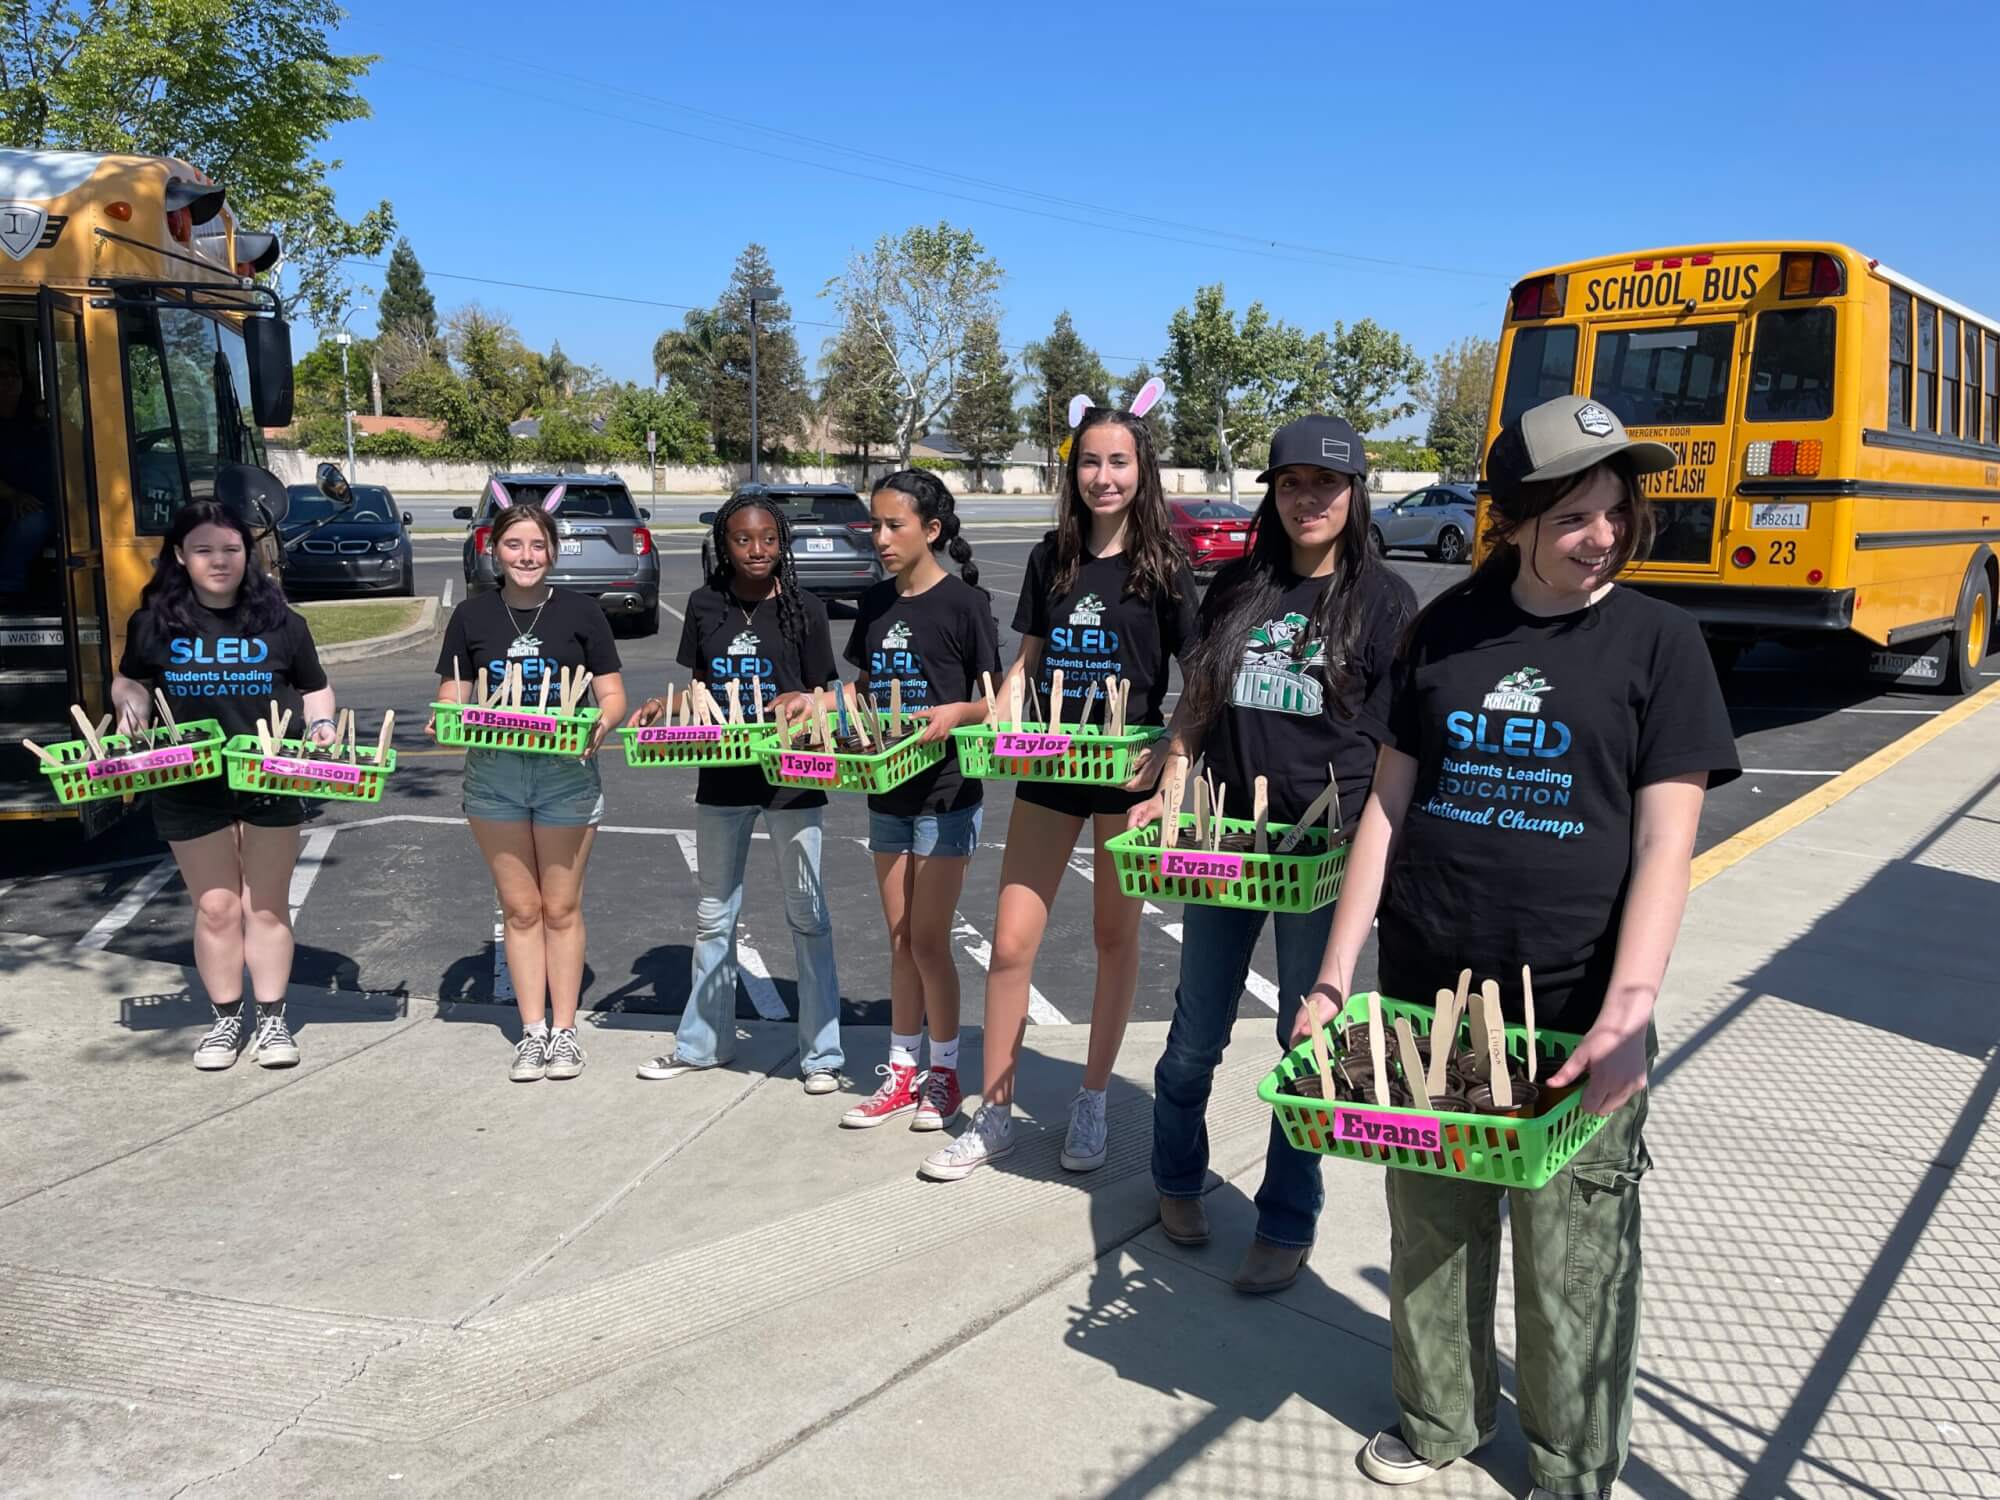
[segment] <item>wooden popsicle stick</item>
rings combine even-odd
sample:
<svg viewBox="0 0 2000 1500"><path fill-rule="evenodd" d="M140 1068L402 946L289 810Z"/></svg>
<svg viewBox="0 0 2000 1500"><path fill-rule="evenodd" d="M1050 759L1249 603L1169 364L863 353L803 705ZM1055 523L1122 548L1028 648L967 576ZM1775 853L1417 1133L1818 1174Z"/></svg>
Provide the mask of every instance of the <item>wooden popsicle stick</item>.
<svg viewBox="0 0 2000 1500"><path fill-rule="evenodd" d="M1254 853L1261 855L1268 853L1268 777L1258 774L1253 783L1253 816L1255 824L1254 841Z"/></svg>
<svg viewBox="0 0 2000 1500"><path fill-rule="evenodd" d="M981 682L987 710L987 723L998 729L997 706L994 687L990 670L981 670ZM897 733L900 739L900 725L898 724Z"/></svg>
<svg viewBox="0 0 2000 1500"><path fill-rule="evenodd" d="M1064 688L1064 675L1062 669L1056 668L1052 673L1047 731L1052 734L1060 733Z"/></svg>
<svg viewBox="0 0 2000 1500"><path fill-rule="evenodd" d="M848 717L854 728L855 734L864 749L872 751L875 747L868 726L866 717L862 712L858 693L853 682L848 682L843 689L848 709Z"/></svg>
<svg viewBox="0 0 2000 1500"><path fill-rule="evenodd" d="M92 759L105 759L103 746L94 726L80 705L72 705L71 713L91 754Z"/></svg>
<svg viewBox="0 0 2000 1500"><path fill-rule="evenodd" d="M1322 1089L1322 1100L1331 1102L1336 1098L1336 1091L1333 1083L1323 1027L1314 1024L1310 1030L1314 1058ZM1310 996L1301 1002L1310 1006Z"/></svg>
<svg viewBox="0 0 2000 1500"><path fill-rule="evenodd" d="M1431 1057L1426 1081L1429 1094L1436 1096L1444 1093L1449 1057L1455 1045L1457 1021L1455 996L1449 988L1439 988L1436 993L1433 1025L1430 1034Z"/></svg>
<svg viewBox="0 0 2000 1500"><path fill-rule="evenodd" d="M464 702L464 697L461 686L460 660L455 654L452 659L452 702Z"/></svg>
<svg viewBox="0 0 2000 1500"><path fill-rule="evenodd" d="M584 698L594 680L594 673L580 667L574 683L573 703L570 711L573 713L582 710Z"/></svg>
<svg viewBox="0 0 2000 1500"><path fill-rule="evenodd" d="M1024 718L1024 674L1018 673L1013 676L1008 690L1009 700L1009 721L1014 729L1018 731L1022 727Z"/></svg>
<svg viewBox="0 0 2000 1500"><path fill-rule="evenodd" d="M1328 786L1311 802L1296 822L1277 844L1276 854L1290 854L1321 815L1330 799L1334 799L1337 789L1330 781Z"/></svg>
<svg viewBox="0 0 2000 1500"><path fill-rule="evenodd" d="M1369 994L1368 1019L1369 1045L1375 1103L1379 1106L1387 1106L1389 1099L1381 1005L1379 993Z"/></svg>
<svg viewBox="0 0 2000 1500"><path fill-rule="evenodd" d="M488 676L486 667L480 667L477 673L477 706L482 709L486 706Z"/></svg>
<svg viewBox="0 0 2000 1500"><path fill-rule="evenodd" d="M291 724L292 714L290 710L283 710L274 729L273 739L280 752Z"/></svg>
<svg viewBox="0 0 2000 1500"><path fill-rule="evenodd" d="M1129 722L1129 701L1131 689L1131 679L1120 679L1117 718L1117 735L1122 736L1127 733Z"/></svg>
<svg viewBox="0 0 2000 1500"><path fill-rule="evenodd" d="M1100 685L1094 678L1090 684L1084 700L1076 728L1080 731L1087 726L1094 705L1100 690Z"/></svg>
<svg viewBox="0 0 2000 1500"><path fill-rule="evenodd" d="M1337 776L1333 765L1328 762L1328 790L1330 794L1326 807L1327 827L1327 845L1330 851L1337 842L1341 829L1341 812L1339 802Z"/></svg>
<svg viewBox="0 0 2000 1500"><path fill-rule="evenodd" d="M1211 791L1209 779L1205 776L1197 783L1195 795L1195 840L1197 848L1205 848L1208 842Z"/></svg>
<svg viewBox="0 0 2000 1500"><path fill-rule="evenodd" d="M375 753L375 760L378 767L386 766L386 755L391 740L395 718L393 709L385 711Z"/></svg>
<svg viewBox="0 0 2000 1500"><path fill-rule="evenodd" d="M1027 698L1027 721L1039 725L1045 724L1046 719L1037 684L1032 678L1026 678L1025 683Z"/></svg>
<svg viewBox="0 0 2000 1500"><path fill-rule="evenodd" d="M1528 1082L1535 1082L1537 1078L1537 1061L1536 1026L1533 987L1530 965L1522 964L1522 985L1525 1037L1525 1074Z"/></svg>
<svg viewBox="0 0 2000 1500"><path fill-rule="evenodd" d="M1395 1022L1398 1052L1406 1083L1412 1093L1415 1106L1427 1110L1431 1109L1431 1090L1417 1050L1410 1022L1407 1017L1398 1017Z"/></svg>
<svg viewBox="0 0 2000 1500"><path fill-rule="evenodd" d="M836 747L829 712L823 694L816 694L815 701L817 712L817 725L820 745L822 749L830 752Z"/></svg>
<svg viewBox="0 0 2000 1500"><path fill-rule="evenodd" d="M357 740L358 736L358 714L350 711L348 721L348 753L347 757L350 764L355 763L358 758Z"/></svg>
<svg viewBox="0 0 2000 1500"><path fill-rule="evenodd" d="M1219 852L1220 843L1224 835L1223 813L1226 802L1227 788L1226 784L1218 784L1215 789L1210 826L1211 831L1210 852Z"/></svg>
<svg viewBox="0 0 2000 1500"><path fill-rule="evenodd" d="M1489 979L1484 987L1482 997L1485 1001L1488 1020L1486 1054L1489 1070L1488 1082L1495 1106L1502 1109L1511 1108L1513 1103L1512 1085L1507 1066L1504 1030L1498 1006L1497 985Z"/></svg>
<svg viewBox="0 0 2000 1500"><path fill-rule="evenodd" d="M178 744L180 733L179 728L166 695L160 688L155 687L153 695L161 717L161 722L168 731L170 743Z"/></svg>
<svg viewBox="0 0 2000 1500"><path fill-rule="evenodd" d="M539 683L537 703L537 712L546 714L550 684L550 676L547 672L545 668L539 674Z"/></svg>
<svg viewBox="0 0 2000 1500"><path fill-rule="evenodd" d="M34 755L46 765L60 769L64 762L33 741L24 739L20 742L24 748Z"/></svg>
<svg viewBox="0 0 2000 1500"><path fill-rule="evenodd" d="M1471 1057L1468 1077L1475 1080L1482 1077L1486 1068L1487 1026L1483 994L1469 993L1466 982L1466 974L1462 974L1458 995L1466 1006L1469 1024Z"/></svg>
<svg viewBox="0 0 2000 1500"><path fill-rule="evenodd" d="M901 678L892 678L890 684L890 715L892 733L899 744L904 735L904 719L902 701Z"/></svg>
<svg viewBox="0 0 2000 1500"><path fill-rule="evenodd" d="M1164 809L1161 839L1163 850L1177 847L1180 827L1180 811L1184 799L1189 768L1185 760L1176 760L1170 764L1166 801Z"/></svg>
<svg viewBox="0 0 2000 1500"><path fill-rule="evenodd" d="M752 700L751 705L754 723L761 725L765 722L762 694L761 674L753 671L752 684Z"/></svg>
<svg viewBox="0 0 2000 1500"><path fill-rule="evenodd" d="M739 679L732 676L728 681L728 724L737 725L743 723L741 705L741 691Z"/></svg>

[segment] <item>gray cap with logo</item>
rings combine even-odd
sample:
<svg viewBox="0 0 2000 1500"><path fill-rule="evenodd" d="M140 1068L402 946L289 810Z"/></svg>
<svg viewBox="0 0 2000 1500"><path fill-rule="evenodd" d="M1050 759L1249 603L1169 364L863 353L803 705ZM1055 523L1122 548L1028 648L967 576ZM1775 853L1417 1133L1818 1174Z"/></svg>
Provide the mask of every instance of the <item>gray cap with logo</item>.
<svg viewBox="0 0 2000 1500"><path fill-rule="evenodd" d="M1509 489L1525 483L1567 478L1621 453L1627 454L1638 473L1653 473L1672 468L1677 460L1674 450L1662 442L1631 439L1618 417L1600 402L1578 395L1562 395L1529 409L1502 430L1486 456L1485 477L1488 488Z"/></svg>

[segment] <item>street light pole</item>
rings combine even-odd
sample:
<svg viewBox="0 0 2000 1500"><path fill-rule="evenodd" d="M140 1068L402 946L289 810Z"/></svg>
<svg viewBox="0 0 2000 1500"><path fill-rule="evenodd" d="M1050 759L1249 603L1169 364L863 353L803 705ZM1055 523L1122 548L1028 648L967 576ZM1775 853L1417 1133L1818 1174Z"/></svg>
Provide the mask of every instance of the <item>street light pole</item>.
<svg viewBox="0 0 2000 1500"><path fill-rule="evenodd" d="M341 359L347 476L351 479L355 468L353 425L353 416L349 386L349 348L353 336L343 327L337 336Z"/></svg>
<svg viewBox="0 0 2000 1500"><path fill-rule="evenodd" d="M757 310L760 302L774 300L778 295L778 288L767 285L748 287L746 293L749 307L750 383L750 483L761 483L761 448L758 405Z"/></svg>

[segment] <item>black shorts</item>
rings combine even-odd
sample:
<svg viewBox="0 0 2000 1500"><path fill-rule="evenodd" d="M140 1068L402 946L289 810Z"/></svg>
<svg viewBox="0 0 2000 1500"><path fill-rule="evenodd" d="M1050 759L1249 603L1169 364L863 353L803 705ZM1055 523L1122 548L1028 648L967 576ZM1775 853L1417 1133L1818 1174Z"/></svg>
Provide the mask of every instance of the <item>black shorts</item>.
<svg viewBox="0 0 2000 1500"><path fill-rule="evenodd" d="M1070 816L1088 819L1096 814L1123 814L1149 796L1151 792L1129 792L1120 787L1080 783L1023 781L1016 783L1016 800Z"/></svg>
<svg viewBox="0 0 2000 1500"><path fill-rule="evenodd" d="M308 803L303 798L238 792L217 781L190 786L160 789L148 794L157 835L167 843L191 841L219 832L239 822L262 828L298 827L307 819Z"/></svg>

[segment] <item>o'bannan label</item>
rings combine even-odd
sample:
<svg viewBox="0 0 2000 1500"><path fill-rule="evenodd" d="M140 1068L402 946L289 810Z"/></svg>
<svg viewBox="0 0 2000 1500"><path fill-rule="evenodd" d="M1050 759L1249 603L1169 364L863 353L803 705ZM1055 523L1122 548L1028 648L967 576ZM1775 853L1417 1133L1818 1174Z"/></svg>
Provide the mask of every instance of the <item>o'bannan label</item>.
<svg viewBox="0 0 2000 1500"><path fill-rule="evenodd" d="M1071 746L1071 736L1063 733L1003 732L996 734L994 754L1000 757L1049 757L1067 753Z"/></svg>
<svg viewBox="0 0 2000 1500"><path fill-rule="evenodd" d="M793 778L822 781L834 781L837 775L837 764L835 756L794 752L783 752L780 756L780 775Z"/></svg>
<svg viewBox="0 0 2000 1500"><path fill-rule="evenodd" d="M92 779L127 775L176 765L191 764L194 759L194 748L189 746L163 748L134 755L90 761L86 763L87 776Z"/></svg>
<svg viewBox="0 0 2000 1500"><path fill-rule="evenodd" d="M719 743L723 737L722 727L717 725L643 727L637 733L636 740L641 743Z"/></svg>
<svg viewBox="0 0 2000 1500"><path fill-rule="evenodd" d="M289 777L359 785L364 769L359 765L324 762L307 762L285 758L265 757L261 763L261 769L268 776Z"/></svg>
<svg viewBox="0 0 2000 1500"><path fill-rule="evenodd" d="M1342 1106L1336 1110L1335 1138L1340 1140L1370 1145L1398 1147L1435 1153L1442 1149L1441 1121L1435 1116L1397 1114Z"/></svg>
<svg viewBox="0 0 2000 1500"><path fill-rule="evenodd" d="M461 716L461 722L470 726L542 732L555 732L561 727L558 719L552 716L482 710L465 710Z"/></svg>
<svg viewBox="0 0 2000 1500"><path fill-rule="evenodd" d="M1243 858L1239 855L1195 851L1167 850L1161 854L1161 872L1163 876L1174 876L1234 881L1242 877Z"/></svg>

